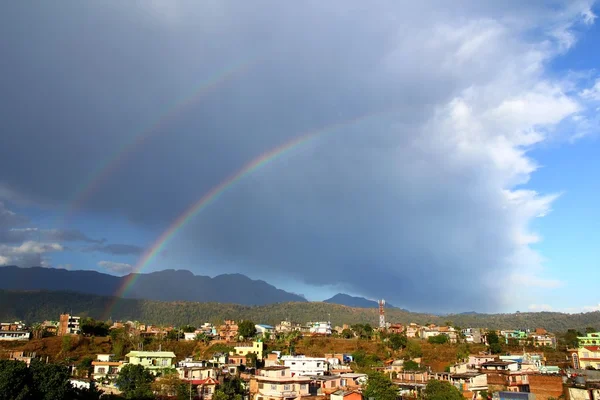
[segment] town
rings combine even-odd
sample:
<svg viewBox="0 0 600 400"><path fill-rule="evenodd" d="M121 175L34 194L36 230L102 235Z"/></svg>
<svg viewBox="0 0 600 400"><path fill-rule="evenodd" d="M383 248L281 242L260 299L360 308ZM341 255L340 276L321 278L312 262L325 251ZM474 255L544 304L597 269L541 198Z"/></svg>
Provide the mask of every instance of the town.
<svg viewBox="0 0 600 400"><path fill-rule="evenodd" d="M238 321L226 320L219 324L205 323L201 326L160 326L134 321L98 321L64 313L55 321L44 321L28 325L23 322L2 322L0 332L1 359L0 364L0 381L11 372L16 364L28 367L44 365L60 366L65 372L64 385L82 393L95 393L98 398L250 399L255 400L298 399L329 399L333 400L445 398L452 399L598 399L600 392L600 333L591 327L584 333L571 330L560 335L535 327L496 331L479 327L465 327L388 323L381 308L379 327L372 327L368 324L333 326L327 321L301 323L282 321L274 326L246 320ZM2 388L16 393L20 388Z"/></svg>

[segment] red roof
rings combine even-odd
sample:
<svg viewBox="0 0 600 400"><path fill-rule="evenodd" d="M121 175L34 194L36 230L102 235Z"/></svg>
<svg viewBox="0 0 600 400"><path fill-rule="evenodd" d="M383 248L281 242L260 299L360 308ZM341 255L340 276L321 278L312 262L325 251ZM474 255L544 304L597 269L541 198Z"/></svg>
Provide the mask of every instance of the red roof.
<svg viewBox="0 0 600 400"><path fill-rule="evenodd" d="M584 348L590 351L595 352L600 351L600 346L584 346Z"/></svg>

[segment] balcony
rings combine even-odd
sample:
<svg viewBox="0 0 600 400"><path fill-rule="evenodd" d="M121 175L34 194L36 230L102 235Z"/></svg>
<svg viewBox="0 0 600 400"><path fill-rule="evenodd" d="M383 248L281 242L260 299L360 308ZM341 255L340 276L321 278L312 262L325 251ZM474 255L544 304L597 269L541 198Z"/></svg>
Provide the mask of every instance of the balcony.
<svg viewBox="0 0 600 400"><path fill-rule="evenodd" d="M301 394L297 391L275 391L268 389L259 389L259 395L271 397L278 397L283 399L290 398L295 398L299 396Z"/></svg>

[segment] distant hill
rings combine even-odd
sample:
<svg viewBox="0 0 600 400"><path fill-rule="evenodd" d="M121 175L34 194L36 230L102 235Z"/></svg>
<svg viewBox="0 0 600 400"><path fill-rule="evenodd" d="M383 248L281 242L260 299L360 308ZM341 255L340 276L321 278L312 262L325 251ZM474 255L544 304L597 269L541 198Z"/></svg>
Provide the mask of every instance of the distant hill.
<svg viewBox="0 0 600 400"><path fill-rule="evenodd" d="M303 297L279 289L261 280L253 280L241 274L227 274L213 277L195 275L188 270L166 270L144 274L130 274L123 277L119 277L94 271L71 271L59 269L35 267L31 268L21 268L14 266L0 267L0 289L11 290L37 290L72 291L95 295L112 296L127 282L131 281L124 297L131 298L170 301L192 301L234 303L248 305L260 305L283 302L302 302L306 301Z"/></svg>
<svg viewBox="0 0 600 400"><path fill-rule="evenodd" d="M336 304L343 305L350 307L367 308L378 308L379 306L377 301L369 300L365 298L339 293L324 301L326 303ZM394 308L394 306L386 302L385 307L388 308Z"/></svg>
<svg viewBox="0 0 600 400"><path fill-rule="evenodd" d="M70 311L76 315L98 318L110 315L113 320L137 320L149 323L181 325L186 324L198 325L206 321L218 323L225 319L249 319L258 323L276 324L285 319L300 322L322 320L330 314L332 325L363 323L369 323L375 326L378 322L378 311L374 308L352 308L340 305L321 302L297 302L250 306L235 304L185 302L165 302L135 299L118 299L111 297L61 291L10 291L0 290L0 321L23 320L30 323L47 319L56 320L61 312ZM565 332L571 328L584 331L587 326L600 327L600 312L569 314L549 312L502 314L448 315L441 317L428 314L412 313L396 308L386 309L386 319L390 322L406 324L412 322L420 324L434 323L440 325L450 320L455 325L463 327L477 327L495 329L508 329L517 327L544 328L553 332Z"/></svg>

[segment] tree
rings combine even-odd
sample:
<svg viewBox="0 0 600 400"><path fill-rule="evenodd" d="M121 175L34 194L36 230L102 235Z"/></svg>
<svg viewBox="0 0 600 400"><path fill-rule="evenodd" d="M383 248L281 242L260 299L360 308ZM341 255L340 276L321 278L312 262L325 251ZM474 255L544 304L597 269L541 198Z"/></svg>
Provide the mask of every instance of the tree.
<svg viewBox="0 0 600 400"><path fill-rule="evenodd" d="M428 342L434 344L445 344L449 342L449 337L445 334L437 334L439 335L432 336L428 338Z"/></svg>
<svg viewBox="0 0 600 400"><path fill-rule="evenodd" d="M248 353L246 356L246 366L250 368L256 368L257 366L257 358L258 360L257 354L253 353Z"/></svg>
<svg viewBox="0 0 600 400"><path fill-rule="evenodd" d="M74 397L74 392L69 380L70 376L68 368L64 366L56 364L48 364L38 360L33 360L29 368L31 375L33 390L35 394L34 398L39 399L51 400L58 399L70 399Z"/></svg>
<svg viewBox="0 0 600 400"><path fill-rule="evenodd" d="M496 331L491 331L486 334L486 338L488 345L491 345L495 343L499 343L500 342L498 334L497 335Z"/></svg>
<svg viewBox="0 0 600 400"><path fill-rule="evenodd" d="M239 335L246 339L254 337L256 334L256 328L254 322L253 322L249 320L244 320L238 324L238 331Z"/></svg>
<svg viewBox="0 0 600 400"><path fill-rule="evenodd" d="M11 360L0 360L0 400L7 400L11 399L22 400L32 399L32 395L30 387L31 383L29 370L24 362Z"/></svg>
<svg viewBox="0 0 600 400"><path fill-rule="evenodd" d="M397 400L399 393L398 387L392 382L388 376L378 372L373 372L368 374L368 379L366 388L363 393L365 399L373 398L379 400Z"/></svg>
<svg viewBox="0 0 600 400"><path fill-rule="evenodd" d="M343 329L340 335L342 338L346 339L350 339L354 337L354 334L351 329L345 328L347 329Z"/></svg>
<svg viewBox="0 0 600 400"><path fill-rule="evenodd" d="M406 347L408 340L406 336L406 335L401 334L393 333L388 337L389 348L390 347L394 350L398 350L403 348Z"/></svg>
<svg viewBox="0 0 600 400"><path fill-rule="evenodd" d="M167 371L163 376L159 378L151 384L151 388L158 396L171 399L171 398L175 397L179 400L185 400L189 398L190 392L188 386L180 379L176 369L171 371Z"/></svg>
<svg viewBox="0 0 600 400"><path fill-rule="evenodd" d="M501 343L494 343L489 346L489 349L492 354L498 354L502 353L503 350L501 345L499 344Z"/></svg>
<svg viewBox="0 0 600 400"><path fill-rule="evenodd" d="M110 326L106 323L102 321L97 321L92 318L83 318L81 324L81 331L84 336L96 336L103 337L108 336Z"/></svg>
<svg viewBox="0 0 600 400"><path fill-rule="evenodd" d="M203 332L196 335L196 340L202 342L206 345L212 340L212 337Z"/></svg>
<svg viewBox="0 0 600 400"><path fill-rule="evenodd" d="M153 399L153 394L151 388L151 384L154 380L154 376L142 366L129 364L123 367L116 380L116 386L122 391L123 395L126 399Z"/></svg>
<svg viewBox="0 0 600 400"><path fill-rule="evenodd" d="M90 356L85 356L77 366L77 370L81 373L87 377L88 376L93 372L93 368L92 363L94 359Z"/></svg>
<svg viewBox="0 0 600 400"><path fill-rule="evenodd" d="M587 327L586 326L585 331L586 334L593 333L598 332L596 331L598 330L593 327Z"/></svg>
<svg viewBox="0 0 600 400"><path fill-rule="evenodd" d="M422 393L422 398L425 400L463 400L462 393L455 387L446 381L433 380L429 380L425 388Z"/></svg>
<svg viewBox="0 0 600 400"><path fill-rule="evenodd" d="M403 364L403 369L406 371L418 371L422 370L422 369L418 363L413 360L405 360Z"/></svg>
<svg viewBox="0 0 600 400"><path fill-rule="evenodd" d="M405 359L411 359L415 358L422 357L423 353L422 348L420 343L414 340L407 340L407 345L405 349L403 354Z"/></svg>
<svg viewBox="0 0 600 400"><path fill-rule="evenodd" d="M185 333L191 333L196 331L196 329L195 327L190 325L182 326L180 330Z"/></svg>
<svg viewBox="0 0 600 400"><path fill-rule="evenodd" d="M215 396L219 392L224 395L226 399L236 399L242 400L243 396L245 393L241 380L237 377L233 377L233 378L225 380L221 386L215 391ZM215 398L213 394L213 399Z"/></svg>

